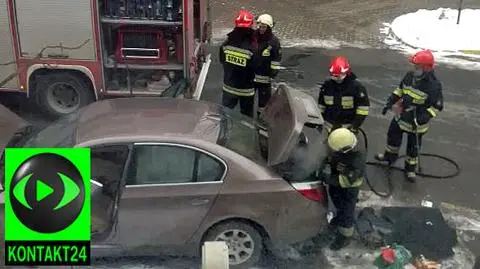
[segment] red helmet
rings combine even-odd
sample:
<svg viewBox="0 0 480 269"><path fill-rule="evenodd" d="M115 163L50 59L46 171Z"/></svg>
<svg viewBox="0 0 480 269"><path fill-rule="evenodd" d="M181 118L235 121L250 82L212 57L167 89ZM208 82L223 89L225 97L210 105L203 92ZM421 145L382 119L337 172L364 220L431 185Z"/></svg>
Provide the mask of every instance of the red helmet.
<svg viewBox="0 0 480 269"><path fill-rule="evenodd" d="M419 65L423 68L424 71L429 71L433 70L434 62L434 57L431 51L429 50L423 50L418 52L411 56L409 60L412 64Z"/></svg>
<svg viewBox="0 0 480 269"><path fill-rule="evenodd" d="M339 56L341 57L336 57L331 61L330 66L330 70L329 68L330 75L334 76L345 75L349 73L350 71L350 65L348 61L345 57L343 57Z"/></svg>
<svg viewBox="0 0 480 269"><path fill-rule="evenodd" d="M239 14L238 15L235 20L235 27L246 28L248 28L252 26L254 21L254 16L247 10L240 10Z"/></svg>

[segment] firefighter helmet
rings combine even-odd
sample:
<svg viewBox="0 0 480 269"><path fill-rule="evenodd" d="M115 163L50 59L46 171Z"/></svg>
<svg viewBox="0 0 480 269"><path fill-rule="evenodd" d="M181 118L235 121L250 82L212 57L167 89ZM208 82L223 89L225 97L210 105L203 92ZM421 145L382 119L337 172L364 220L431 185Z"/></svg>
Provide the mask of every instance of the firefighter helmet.
<svg viewBox="0 0 480 269"><path fill-rule="evenodd" d="M274 24L273 17L271 15L267 14L263 14L259 16L257 20L257 23L261 23L266 25L270 27L271 28L273 28Z"/></svg>
<svg viewBox="0 0 480 269"><path fill-rule="evenodd" d="M339 56L340 57L336 57L331 61L329 70L331 76L338 76L345 75L350 72L350 65L348 61L345 57Z"/></svg>
<svg viewBox="0 0 480 269"><path fill-rule="evenodd" d="M357 139L354 133L349 130L350 129L344 128L339 128L332 131L329 136L327 142L332 151L345 153L351 150L355 147L357 143Z"/></svg>
<svg viewBox="0 0 480 269"><path fill-rule="evenodd" d="M254 20L254 16L247 10L240 10L239 14L238 15L235 20L235 27L244 28L250 28L253 24Z"/></svg>
<svg viewBox="0 0 480 269"><path fill-rule="evenodd" d="M429 50L423 50L416 53L410 57L409 61L413 64L418 65L422 67L423 71L429 71L433 70L434 62L434 58L433 53Z"/></svg>

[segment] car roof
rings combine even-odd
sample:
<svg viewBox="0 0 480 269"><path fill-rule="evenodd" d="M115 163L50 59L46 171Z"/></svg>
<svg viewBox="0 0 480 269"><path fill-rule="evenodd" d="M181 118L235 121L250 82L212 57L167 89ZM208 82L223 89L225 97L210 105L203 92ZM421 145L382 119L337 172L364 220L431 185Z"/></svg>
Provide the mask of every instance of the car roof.
<svg viewBox="0 0 480 269"><path fill-rule="evenodd" d="M78 120L76 134L76 143L79 144L94 140L105 139L113 140L127 137L130 139L137 137L156 136L160 137L170 135L190 137L208 140L217 138L212 136L212 132L206 132L202 119L209 115L218 114L219 106L210 102L168 98L152 97L134 97L132 98L122 98L112 99L96 102L90 105L83 110Z"/></svg>

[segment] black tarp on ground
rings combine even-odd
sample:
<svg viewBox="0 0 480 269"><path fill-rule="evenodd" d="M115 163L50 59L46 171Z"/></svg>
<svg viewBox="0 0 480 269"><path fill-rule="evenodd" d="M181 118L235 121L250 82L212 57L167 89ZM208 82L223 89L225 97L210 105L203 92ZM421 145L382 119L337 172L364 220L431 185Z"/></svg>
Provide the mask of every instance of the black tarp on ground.
<svg viewBox="0 0 480 269"><path fill-rule="evenodd" d="M393 223L393 233L385 239L388 244L397 243L402 245L411 251L413 256L424 255L427 259L438 260L448 258L454 255L452 248L457 244L457 240L456 231L448 226L442 215L441 211L437 208L419 207L386 207L381 209L381 216Z"/></svg>
<svg viewBox="0 0 480 269"><path fill-rule="evenodd" d="M356 222L356 229L360 240L368 247L373 249L377 249L385 245L385 238L389 236L393 231L393 224L384 218L378 216L373 208L369 207L364 207L359 213Z"/></svg>

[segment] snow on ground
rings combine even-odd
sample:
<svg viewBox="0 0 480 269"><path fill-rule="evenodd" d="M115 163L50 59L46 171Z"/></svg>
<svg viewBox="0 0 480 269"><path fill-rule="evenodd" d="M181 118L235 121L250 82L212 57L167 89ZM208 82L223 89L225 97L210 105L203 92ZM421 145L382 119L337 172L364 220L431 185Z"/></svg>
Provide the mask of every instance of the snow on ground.
<svg viewBox="0 0 480 269"><path fill-rule="evenodd" d="M354 43L350 43L338 40L334 38L326 39L303 39L292 37L284 36L283 37L281 33L277 33L280 40L283 48L301 47L305 48L316 48L335 49L339 49L343 47L351 47L363 49L372 48L372 47L366 44L359 42ZM212 44L221 44L225 40L226 36L233 28L220 28L218 29L214 29L212 39Z"/></svg>
<svg viewBox="0 0 480 269"><path fill-rule="evenodd" d="M436 10L428 10L422 9L415 12L402 15L393 20L391 23L384 23L379 32L385 36L384 43L391 48L410 54L415 52L419 49L432 49L438 62L462 68L476 70L480 70L480 36L477 29L480 24L480 9L466 9L462 10L460 24L456 25L458 10L444 8L440 8Z"/></svg>
<svg viewBox="0 0 480 269"><path fill-rule="evenodd" d="M462 10L460 24L457 23L458 10L445 8L440 8L436 10L429 10L421 9L416 12L402 15L393 20L391 25L391 29L394 34L405 43L413 47L420 48L430 49L434 51L463 51L480 54L480 35L478 35L478 27L480 24L480 9L466 9Z"/></svg>

